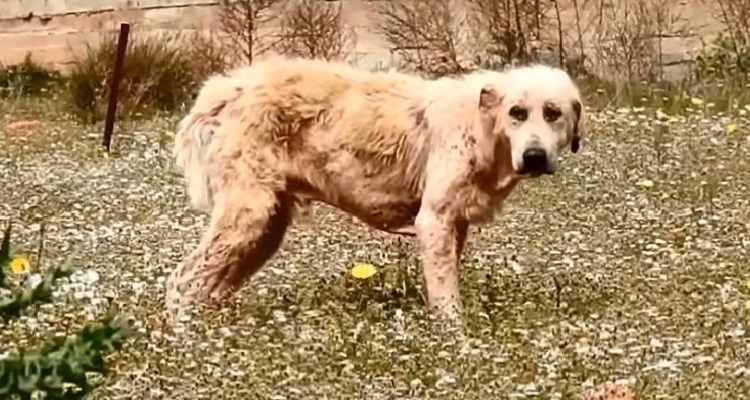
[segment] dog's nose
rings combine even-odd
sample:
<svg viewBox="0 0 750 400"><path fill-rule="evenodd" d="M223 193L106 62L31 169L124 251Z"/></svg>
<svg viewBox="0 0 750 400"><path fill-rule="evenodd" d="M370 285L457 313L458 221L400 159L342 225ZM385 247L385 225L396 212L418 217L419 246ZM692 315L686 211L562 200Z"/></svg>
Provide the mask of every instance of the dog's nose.
<svg viewBox="0 0 750 400"><path fill-rule="evenodd" d="M521 173L534 174L534 175L541 174L550 174L554 171L550 170L547 153L546 151L540 148L530 148L525 150L522 156L523 158L523 167Z"/></svg>

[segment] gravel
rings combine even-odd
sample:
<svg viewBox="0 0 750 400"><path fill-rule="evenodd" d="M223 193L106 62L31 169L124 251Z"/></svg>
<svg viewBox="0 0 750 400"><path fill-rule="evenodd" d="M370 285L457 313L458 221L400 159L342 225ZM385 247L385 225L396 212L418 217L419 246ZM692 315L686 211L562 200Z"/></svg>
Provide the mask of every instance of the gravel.
<svg viewBox="0 0 750 400"><path fill-rule="evenodd" d="M446 339L435 334L424 311L418 263L413 243L371 230L347 215L325 206L316 206L311 221L296 224L277 256L239 293L233 308L212 314L189 331L174 333L163 328L163 285L166 275L196 244L206 224L206 215L188 208L181 177L173 167L170 148L175 117L123 124L111 156L100 151L100 127L85 127L52 115L16 110L0 120L1 219L15 222L15 244L33 256L44 224L44 250L40 269L68 261L77 272L57 290L58 302L33 309L18 321L0 327L0 354L9 354L46 336L70 332L114 307L132 319L140 334L113 362L113 373L93 397L97 399L401 399L576 398L605 381L629 388L644 399L739 399L750 394L750 229L750 122L743 114L732 117L687 110L683 116L663 116L650 109L619 109L589 114L581 153L564 155L558 175L527 183L512 194L502 215L491 225L473 229L463 266L462 294L466 302L467 337ZM358 262L372 263L379 270L374 277L358 282L348 272ZM42 120L26 130L6 127L21 118Z"/></svg>

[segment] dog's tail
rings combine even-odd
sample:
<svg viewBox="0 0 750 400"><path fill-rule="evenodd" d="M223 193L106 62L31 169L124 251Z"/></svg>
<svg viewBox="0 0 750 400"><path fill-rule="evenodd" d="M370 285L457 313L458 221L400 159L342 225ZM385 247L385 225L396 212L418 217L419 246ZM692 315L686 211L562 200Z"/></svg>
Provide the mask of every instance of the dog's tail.
<svg viewBox="0 0 750 400"><path fill-rule="evenodd" d="M208 153L216 141L216 132L222 125L220 113L227 105L237 97L237 91L230 85L229 78L225 76L218 76L208 79L201 89L190 112L177 125L173 152L176 164L185 177L188 196L193 207L207 211L212 208L212 191L208 167Z"/></svg>
<svg viewBox="0 0 750 400"><path fill-rule="evenodd" d="M175 138L174 153L176 164L181 170L185 177L188 195L192 206L199 209L210 210L211 206L211 193L209 177L207 172L206 151L210 143L213 132L210 125L206 125L205 120L198 114L191 113L182 119L178 125Z"/></svg>

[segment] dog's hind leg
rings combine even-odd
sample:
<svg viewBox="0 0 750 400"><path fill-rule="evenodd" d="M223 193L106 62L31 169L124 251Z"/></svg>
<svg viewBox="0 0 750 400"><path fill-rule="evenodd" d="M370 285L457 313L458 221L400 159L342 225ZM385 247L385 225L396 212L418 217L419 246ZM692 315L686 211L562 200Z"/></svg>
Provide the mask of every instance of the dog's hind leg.
<svg viewBox="0 0 750 400"><path fill-rule="evenodd" d="M244 281L257 272L280 247L285 233L292 219L294 200L285 193L274 188L272 182L236 176L234 180L226 180L221 190L215 194L215 200L209 228L192 254L172 272L167 281L166 292L167 309L170 319L174 320L190 305L201 297L207 297L216 302L223 301L240 288Z"/></svg>

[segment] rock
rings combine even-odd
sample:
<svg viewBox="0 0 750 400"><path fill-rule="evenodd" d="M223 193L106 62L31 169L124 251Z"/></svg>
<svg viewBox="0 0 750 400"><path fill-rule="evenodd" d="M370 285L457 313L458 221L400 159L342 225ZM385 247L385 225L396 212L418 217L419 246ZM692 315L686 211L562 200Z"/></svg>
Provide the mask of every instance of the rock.
<svg viewBox="0 0 750 400"><path fill-rule="evenodd" d="M41 126L42 122L38 120L21 120L13 122L7 124L6 127L9 130L29 130L34 129Z"/></svg>

